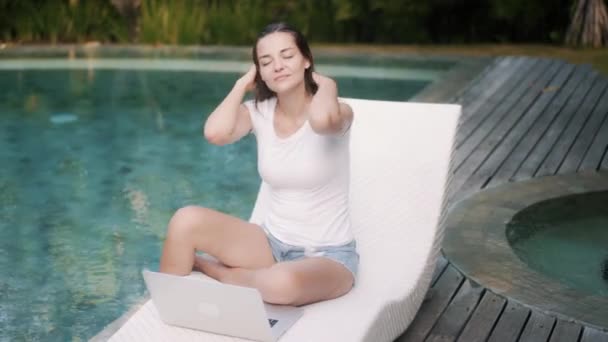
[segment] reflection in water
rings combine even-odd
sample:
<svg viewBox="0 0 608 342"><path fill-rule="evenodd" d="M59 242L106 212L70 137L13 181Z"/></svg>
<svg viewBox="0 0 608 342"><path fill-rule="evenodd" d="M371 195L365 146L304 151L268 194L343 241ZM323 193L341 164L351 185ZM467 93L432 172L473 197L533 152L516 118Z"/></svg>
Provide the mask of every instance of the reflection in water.
<svg viewBox="0 0 608 342"><path fill-rule="evenodd" d="M36 112L38 109L39 100L37 94L31 94L25 98L24 107L25 112L30 113Z"/></svg>
<svg viewBox="0 0 608 342"><path fill-rule="evenodd" d="M140 224L146 224L146 220L148 212L148 206L149 206L147 198L144 192L140 190L130 188L127 186L124 190L125 195L130 202L130 206L133 211L135 215L134 222Z"/></svg>
<svg viewBox="0 0 608 342"><path fill-rule="evenodd" d="M76 115L68 113L59 113L51 116L50 121L54 124L61 124L70 123L75 121L79 118Z"/></svg>

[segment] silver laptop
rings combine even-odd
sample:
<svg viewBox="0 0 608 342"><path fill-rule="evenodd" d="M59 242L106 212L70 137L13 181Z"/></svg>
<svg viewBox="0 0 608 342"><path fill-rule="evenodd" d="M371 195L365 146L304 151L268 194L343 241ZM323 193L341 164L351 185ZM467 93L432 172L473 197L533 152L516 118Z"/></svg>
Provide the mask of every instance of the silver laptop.
<svg viewBox="0 0 608 342"><path fill-rule="evenodd" d="M202 275L184 277L144 270L143 275L146 285L161 318L167 324L221 334L261 341L275 341L302 316L303 309L297 307L274 305L264 303L258 290L251 288L224 284Z"/></svg>

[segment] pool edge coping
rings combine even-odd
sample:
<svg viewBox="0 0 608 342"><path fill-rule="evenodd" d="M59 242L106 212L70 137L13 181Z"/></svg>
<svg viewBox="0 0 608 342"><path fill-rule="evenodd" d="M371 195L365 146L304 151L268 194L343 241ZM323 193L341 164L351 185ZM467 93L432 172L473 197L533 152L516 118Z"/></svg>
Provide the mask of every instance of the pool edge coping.
<svg viewBox="0 0 608 342"><path fill-rule="evenodd" d="M47 53L82 53L88 55L104 51L109 52L127 52L154 53L158 55L166 54L221 53L234 53L250 58L251 50L251 45L197 45L143 44L113 44L90 42L88 43L42 44L10 44L0 47L0 56L13 53L29 53L33 51ZM458 53L448 54L430 51L421 51L401 50L398 46L394 49L384 47L348 45L339 46L311 43L311 47L315 55L319 53L324 56L341 56L346 55L366 56L371 55L383 57L406 57L419 60L432 59L452 62L464 59L484 58L484 56L474 56Z"/></svg>
<svg viewBox="0 0 608 342"><path fill-rule="evenodd" d="M107 341L131 319L150 299L150 295L146 293L143 297L138 299L135 303L129 307L128 311L124 313L119 317L112 321L87 341L96 342Z"/></svg>

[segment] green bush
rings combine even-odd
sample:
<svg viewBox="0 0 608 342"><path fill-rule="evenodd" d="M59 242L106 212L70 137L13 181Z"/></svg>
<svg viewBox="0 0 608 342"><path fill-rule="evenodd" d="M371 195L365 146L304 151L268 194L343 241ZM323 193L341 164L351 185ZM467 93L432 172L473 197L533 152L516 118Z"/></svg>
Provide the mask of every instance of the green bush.
<svg viewBox="0 0 608 342"><path fill-rule="evenodd" d="M574 0L305 0L141 0L138 18L131 23L137 23L139 31L138 42L172 44L251 44L262 27L273 21L284 20L299 28L313 42L413 43L494 43L498 42L561 43L567 29ZM125 42L128 38L127 20L121 17L108 0L0 0L0 39L25 42L81 42L87 40L98 40L106 42Z"/></svg>
<svg viewBox="0 0 608 342"><path fill-rule="evenodd" d="M271 15L272 9L279 1L250 0L232 1L216 1L208 7L209 19L205 39L205 43L221 44L249 44L255 40L259 30L273 19Z"/></svg>
<svg viewBox="0 0 608 342"><path fill-rule="evenodd" d="M127 33L124 20L109 2L104 0L69 1L65 0L45 0L34 1L0 0L0 37L5 40L14 40L22 42L81 42L93 40L108 42L122 42L127 40Z"/></svg>
<svg viewBox="0 0 608 342"><path fill-rule="evenodd" d="M197 0L175 0L171 1L155 0L143 0L141 7L141 17L140 24L141 30L140 37L142 42L149 43L184 44L199 44L203 42L205 26L208 15L204 8L203 1Z"/></svg>

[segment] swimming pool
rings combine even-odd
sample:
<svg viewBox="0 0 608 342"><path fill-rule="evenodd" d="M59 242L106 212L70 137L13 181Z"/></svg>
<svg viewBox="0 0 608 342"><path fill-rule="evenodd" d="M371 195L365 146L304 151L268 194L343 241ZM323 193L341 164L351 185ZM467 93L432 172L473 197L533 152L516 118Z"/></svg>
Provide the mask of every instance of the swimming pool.
<svg viewBox="0 0 608 342"><path fill-rule="evenodd" d="M584 194L567 196L541 202L527 208L516 214L506 228L507 237L516 255L530 267L567 285L593 295L608 296L608 213L607 209L608 192L594 192Z"/></svg>
<svg viewBox="0 0 608 342"><path fill-rule="evenodd" d="M215 58L209 60L129 58L59 59L46 55L27 59L8 56L0 57L0 143L0 257L0 340L77 340L90 338L141 298L144 288L140 273L143 268L157 268L167 221L177 208L190 204L204 205L247 219L258 188L254 141L251 136L233 145L218 147L205 143L200 134L205 117L229 90L241 71L246 70L247 61ZM407 100L450 68L444 62L423 69L419 62L415 71L408 59L387 59L384 65L381 60L331 57L319 58L318 70L336 78L341 96L393 100Z"/></svg>

